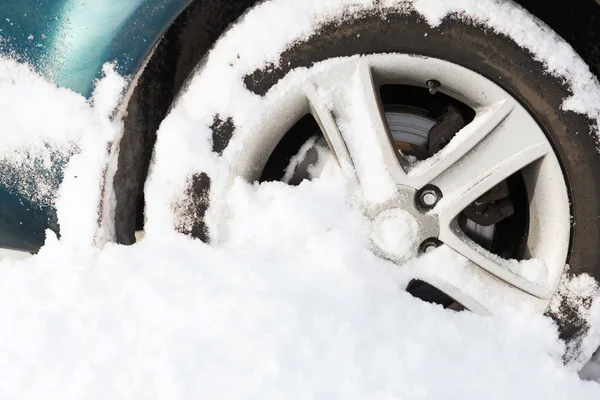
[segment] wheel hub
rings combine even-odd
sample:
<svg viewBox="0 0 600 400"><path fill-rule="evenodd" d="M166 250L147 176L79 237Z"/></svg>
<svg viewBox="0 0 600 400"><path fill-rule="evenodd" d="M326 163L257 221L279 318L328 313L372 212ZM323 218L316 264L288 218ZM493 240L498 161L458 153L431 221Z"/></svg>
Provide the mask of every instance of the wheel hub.
<svg viewBox="0 0 600 400"><path fill-rule="evenodd" d="M399 197L373 211L371 238L377 253L396 262L404 262L419 255L422 251L422 244L431 239L437 239L439 232L439 222L436 214L428 211L421 206L419 200L423 193L409 187L399 187Z"/></svg>
<svg viewBox="0 0 600 400"><path fill-rule="evenodd" d="M420 233L419 224L416 219L407 211L401 208L392 208L384 211L377 216L373 222L372 235L373 241L380 251L387 255L392 257L397 260L404 260L409 258L415 253L414 249L417 245L418 237Z"/></svg>

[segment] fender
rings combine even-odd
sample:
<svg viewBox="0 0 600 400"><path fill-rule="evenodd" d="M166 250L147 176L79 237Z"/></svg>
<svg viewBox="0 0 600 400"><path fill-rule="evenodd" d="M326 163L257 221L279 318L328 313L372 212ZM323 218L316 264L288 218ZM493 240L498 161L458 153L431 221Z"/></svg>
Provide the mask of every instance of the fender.
<svg viewBox="0 0 600 400"><path fill-rule="evenodd" d="M155 45L172 22L188 7L192 0L3 0L0 6L0 54L28 63L32 68L59 86L69 88L87 97L91 95L95 82L100 76L103 64L113 61L122 75L132 77L138 72ZM55 210L51 207L31 203L11 187L0 187L0 247L36 253L44 242L46 229L59 230ZM54 172L62 181L62 168L56 168Z"/></svg>
<svg viewBox="0 0 600 400"><path fill-rule="evenodd" d="M39 72L58 85L69 88L88 97L93 89L93 83L100 75L102 65L107 62L115 62L120 73L126 76L135 74L167 28L193 0L5 0L0 7L2 18L0 22L0 34L3 38L2 53L11 53L21 60L29 63Z"/></svg>

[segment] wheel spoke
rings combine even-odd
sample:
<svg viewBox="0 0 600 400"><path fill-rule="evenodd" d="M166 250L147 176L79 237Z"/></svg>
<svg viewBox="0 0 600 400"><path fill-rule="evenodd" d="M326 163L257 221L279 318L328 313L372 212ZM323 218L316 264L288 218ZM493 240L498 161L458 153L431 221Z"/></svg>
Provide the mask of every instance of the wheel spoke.
<svg viewBox="0 0 600 400"><path fill-rule="evenodd" d="M437 206L435 210L439 217L441 225L449 225L454 218L471 203L505 179L552 151L551 147L544 134L531 117L523 110L508 111L508 115L497 124L491 123L506 113L507 109L502 104L483 125L483 134L476 134L484 137L474 147L472 139L457 143L453 147L462 147L466 143L466 149L460 150L450 150L451 153L463 151L465 155L442 171L430 182L440 189L444 197ZM450 142L449 147L454 145Z"/></svg>
<svg viewBox="0 0 600 400"><path fill-rule="evenodd" d="M305 92L310 104L312 113L327 141L329 147L336 159L343 173L347 179L353 182L357 179L354 168L353 162L343 137L333 117L331 112L319 96L317 87L312 84L307 84L305 88Z"/></svg>
<svg viewBox="0 0 600 400"><path fill-rule="evenodd" d="M346 176L356 180L360 185L364 196L368 202L381 203L387 201L396 194L396 183L405 180L405 174L393 149L380 105L370 66L365 61L360 60L342 66L332 74L316 77L304 89L312 113L328 141L329 145ZM352 168L354 173L349 173Z"/></svg>
<svg viewBox="0 0 600 400"><path fill-rule="evenodd" d="M422 161L409 171L408 178L408 184L416 189L420 189L438 176L462 158L498 127L507 117L512 111L514 107L514 103L512 99L503 99L495 104L485 107L479 109L473 121L457 133L448 146L441 150L434 156Z"/></svg>
<svg viewBox="0 0 600 400"><path fill-rule="evenodd" d="M542 299L549 299L553 293L550 287L550 278L548 267L542 260L536 259L519 261L515 260L507 260L482 248L465 235L459 227L457 223L453 222L450 226L441 228L440 233L440 239L444 244L460 254L474 264L523 291L531 294Z"/></svg>
<svg viewBox="0 0 600 400"><path fill-rule="evenodd" d="M517 308L528 307L543 313L546 302L515 287L503 280L486 271L448 246L443 245L431 253L427 254L406 266L406 270L414 279L418 279L428 283L440 290L471 311L484 315L501 313L506 311L507 307Z"/></svg>

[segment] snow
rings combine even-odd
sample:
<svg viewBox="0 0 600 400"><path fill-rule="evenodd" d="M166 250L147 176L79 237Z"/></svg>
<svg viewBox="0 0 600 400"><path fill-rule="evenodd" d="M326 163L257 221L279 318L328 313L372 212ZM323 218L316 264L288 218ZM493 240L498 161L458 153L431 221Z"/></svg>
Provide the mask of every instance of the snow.
<svg viewBox="0 0 600 400"><path fill-rule="evenodd" d="M292 157L285 171L284 175L281 180L285 183L290 183L296 172L301 165L307 160L307 156L311 150L317 152L315 145L317 141L318 137L312 137L303 144L297 154Z"/></svg>
<svg viewBox="0 0 600 400"><path fill-rule="evenodd" d="M103 67L104 77L96 85L91 101L85 103L86 111L91 113L88 125L81 127L81 138L78 142L80 151L71 158L64 172L64 180L61 185L56 204L60 225L61 240L79 246L88 246L92 244L102 244L110 239L112 231L107 229L100 229L99 225L103 190L106 183L104 178L110 159L111 145L119 136L122 130L121 120L112 118L116 111L116 107L123 93L127 81L115 72L112 65L108 64ZM104 202L109 202L113 199L105 197Z"/></svg>
<svg viewBox="0 0 600 400"><path fill-rule="evenodd" d="M386 165L378 135L365 135L364 132L379 132L377 128L377 121L372 120L374 115L365 104L369 101L365 93L372 92L370 77L366 80L361 73L361 69L357 68L349 77L348 87L339 86L335 88L336 92L332 99L339 114L336 118L336 123L346 139L346 143L352 157L362 191L362 197L370 203L382 204L392 199L396 193L396 185ZM343 93L352 93L348 98L344 98Z"/></svg>
<svg viewBox="0 0 600 400"><path fill-rule="evenodd" d="M243 143L243 135L235 137L221 159L211 152L210 129L215 114L231 115L241 133L265 107L261 99L244 89L240 76L277 58L290 42L309 34L318 24L343 9L352 13L373 7L372 1L311 0L265 2L244 17L248 23L233 26L161 128L148 189L148 235L131 248L108 243L100 249L111 233L97 230L103 173L111 162L109 149L118 149L119 120L112 118L125 83L108 65L91 102L67 90L59 89L11 60L0 60L0 109L4 124L0 155L21 169L24 151L44 157L47 145L70 160L57 198L37 180L33 189L21 189L24 195L41 196L58 207L62 235L60 241L50 232L41 253L28 259L0 261L0 398L34 399L155 398L329 398L598 399L600 384L581 380L573 368L563 366L564 343L558 340L555 325L526 304L517 309L499 309L495 317L446 310L413 298L403 290L415 274L433 279L438 275L479 292L487 290L462 260L442 248L401 267L371 253L370 224L348 192L348 187L330 157L320 157L315 179L293 187L277 182L252 185L241 179L215 183L213 193L224 199L211 217L227 216L214 226L219 237L210 246L173 232L172 200L179 196L189 174L199 169L223 178ZM525 25L532 38L520 36L520 31L509 31L546 61L550 72L566 77L575 93L563 106L597 118L597 82L564 44L552 58L538 40L545 27ZM433 25L449 13L477 4L471 16L494 15L488 22L504 33L507 19L529 21L525 14L496 2L441 2L423 0L413 3ZM597 283L584 276L564 282L560 289L577 304ZM580 376L600 381L600 361L592 361ZM600 304L584 310L590 321L600 320ZM242 45L249 40L263 43L260 50ZM217 96L197 96L218 86ZM409 2L393 2L393 7L407 7ZM410 238L410 230L393 235Z"/></svg>
<svg viewBox="0 0 600 400"><path fill-rule="evenodd" d="M0 330L0 397L25 399L42 398L80 399L109 398L261 398L349 398L572 399L596 399L600 394L600 384L581 381L575 373L561 364L562 344L557 340L554 326L546 318L524 311L496 317L454 312L417 300L401 290L408 278L397 266L373 255L366 244L364 216L343 200L344 185L338 175L327 175L294 188L278 183L251 185L238 180L229 202L233 210L231 240L212 247L179 235L145 240L131 247L77 248L51 237L39 255L23 261L0 264L0 325L9 328ZM432 253L429 261L450 269L452 262L444 253Z"/></svg>
<svg viewBox="0 0 600 400"><path fill-rule="evenodd" d="M419 227L417 222L409 212L401 209L388 209L379 214L373 222L374 238L374 243L388 255L394 256L398 259L403 259L408 255L417 237Z"/></svg>
<svg viewBox="0 0 600 400"><path fill-rule="evenodd" d="M98 84L92 102L69 90L60 88L36 74L26 65L21 65L10 59L0 58L0 117L2 124L0 147L0 164L3 172L0 176L0 183L24 198L41 205L57 204L63 241L88 245L92 243L97 230L98 204L103 171L106 162L108 145L120 132L120 121L111 121L110 117L126 81L116 73L111 65L104 66L105 78ZM63 184L59 187L59 175L55 170L55 164L61 165L67 163Z"/></svg>

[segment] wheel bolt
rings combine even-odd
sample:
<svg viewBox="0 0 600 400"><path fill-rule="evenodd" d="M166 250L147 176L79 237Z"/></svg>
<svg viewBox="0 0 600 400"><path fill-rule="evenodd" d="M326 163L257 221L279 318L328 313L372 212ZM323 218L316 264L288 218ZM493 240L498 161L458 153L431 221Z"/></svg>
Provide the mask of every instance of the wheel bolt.
<svg viewBox="0 0 600 400"><path fill-rule="evenodd" d="M432 238L426 240L421 244L420 249L421 252L426 254L431 252L437 248L442 244L439 240Z"/></svg>
<svg viewBox="0 0 600 400"><path fill-rule="evenodd" d="M423 191L422 191L420 195L420 201L422 205L428 208L431 208L436 205L439 200L438 194L432 189L427 189Z"/></svg>

